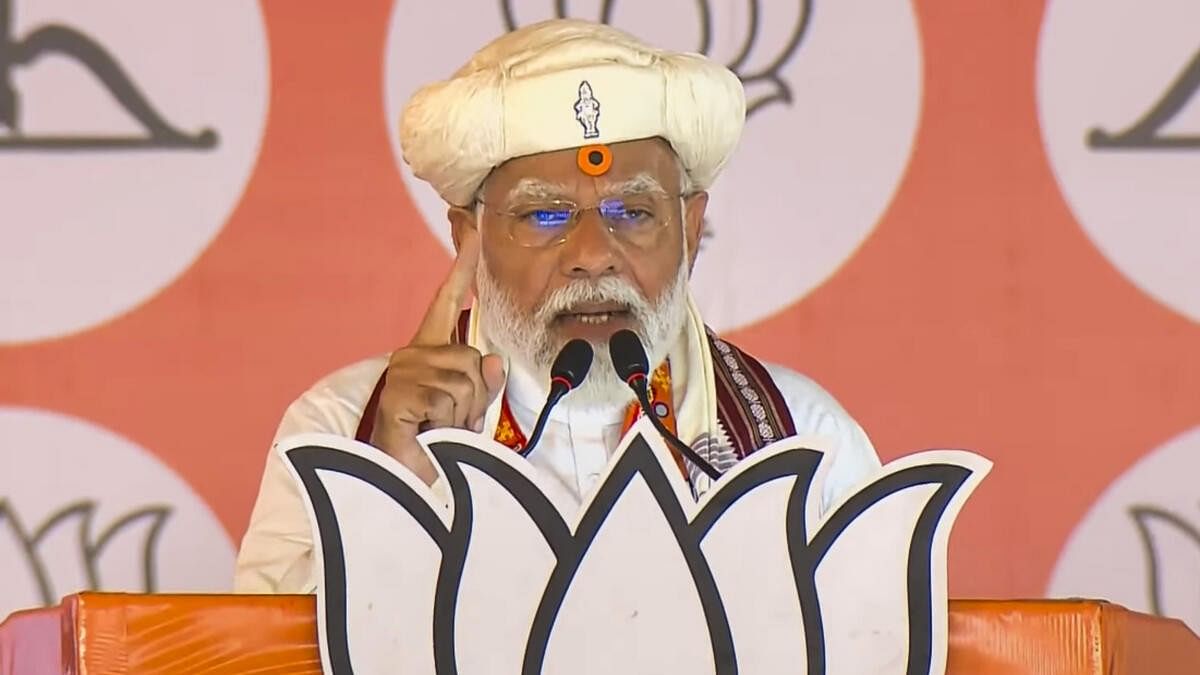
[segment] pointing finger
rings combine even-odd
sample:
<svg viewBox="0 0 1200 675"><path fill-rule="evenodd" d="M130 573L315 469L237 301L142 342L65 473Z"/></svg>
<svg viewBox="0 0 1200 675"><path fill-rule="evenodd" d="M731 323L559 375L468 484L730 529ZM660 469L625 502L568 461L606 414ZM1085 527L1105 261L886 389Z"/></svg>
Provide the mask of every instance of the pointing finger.
<svg viewBox="0 0 1200 675"><path fill-rule="evenodd" d="M471 290L476 274L480 253L480 244L478 234L469 230L462 239L456 259L446 279L437 292L414 336L412 344L420 346L434 346L448 344L458 321L461 309Z"/></svg>

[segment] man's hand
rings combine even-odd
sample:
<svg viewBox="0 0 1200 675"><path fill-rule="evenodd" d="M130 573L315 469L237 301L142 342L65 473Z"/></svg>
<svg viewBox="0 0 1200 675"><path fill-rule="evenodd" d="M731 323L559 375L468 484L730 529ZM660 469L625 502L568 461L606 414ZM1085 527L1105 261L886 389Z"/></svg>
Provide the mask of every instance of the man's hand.
<svg viewBox="0 0 1200 675"><path fill-rule="evenodd" d="M470 346L451 344L451 337L456 327L461 309L474 281L480 254L479 235L470 232L460 244L459 254L447 278L436 295L410 344L392 353L387 369L387 377L376 414L372 443L402 463L429 485L438 477L434 466L416 439L417 434L430 428L453 427L482 431L483 416L504 383L503 360L497 355L484 355Z"/></svg>

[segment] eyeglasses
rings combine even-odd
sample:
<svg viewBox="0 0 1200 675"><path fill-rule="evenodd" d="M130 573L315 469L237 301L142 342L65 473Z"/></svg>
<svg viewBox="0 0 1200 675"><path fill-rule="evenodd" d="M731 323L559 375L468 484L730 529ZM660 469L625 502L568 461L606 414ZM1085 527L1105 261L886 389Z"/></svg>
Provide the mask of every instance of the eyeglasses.
<svg viewBox="0 0 1200 675"><path fill-rule="evenodd" d="M485 202L479 201L497 215L511 240L525 248L544 248L565 242L585 211L596 210L609 231L621 242L637 248L648 248L656 242L659 234L672 219L673 212L681 196L655 193L605 198L595 205L583 206L564 200L545 200L518 204L503 210L497 209Z"/></svg>

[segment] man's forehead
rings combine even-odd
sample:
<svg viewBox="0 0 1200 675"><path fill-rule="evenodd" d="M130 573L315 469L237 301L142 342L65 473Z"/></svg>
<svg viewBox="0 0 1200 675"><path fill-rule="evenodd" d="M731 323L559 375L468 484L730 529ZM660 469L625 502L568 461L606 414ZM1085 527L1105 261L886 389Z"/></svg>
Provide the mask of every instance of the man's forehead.
<svg viewBox="0 0 1200 675"><path fill-rule="evenodd" d="M550 181L539 178L526 177L519 180L511 188L506 190L502 196L515 201L557 199L573 200L583 190L604 197L612 196L657 195L667 196L671 190L650 172L641 172L627 179L621 180L613 180L608 177L597 180L594 186L582 186L577 182L570 183Z"/></svg>
<svg viewBox="0 0 1200 675"><path fill-rule="evenodd" d="M604 192L629 188L639 191L655 188L668 189L678 182L678 164L670 145L660 139L642 139L610 145L613 159L611 168L602 176L594 178L583 173L577 163L578 149L574 148L531 155L510 160L496 169L489 178L487 187L506 193L519 187L544 189L559 188L563 193L584 187Z"/></svg>

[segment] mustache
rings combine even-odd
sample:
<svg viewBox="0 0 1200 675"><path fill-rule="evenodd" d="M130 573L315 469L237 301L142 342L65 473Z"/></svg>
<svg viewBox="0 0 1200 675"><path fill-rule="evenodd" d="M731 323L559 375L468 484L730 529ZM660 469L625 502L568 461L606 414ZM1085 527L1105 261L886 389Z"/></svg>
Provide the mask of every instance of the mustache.
<svg viewBox="0 0 1200 675"><path fill-rule="evenodd" d="M535 317L539 322L548 323L561 314L570 312L581 305L588 304L610 303L622 306L638 319L643 318L653 310L653 305L628 281L615 277L606 277L597 280L577 279L552 291L535 311Z"/></svg>

